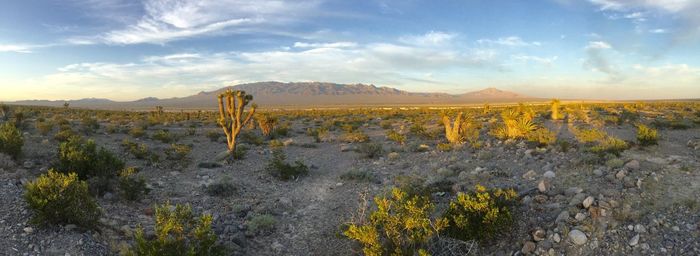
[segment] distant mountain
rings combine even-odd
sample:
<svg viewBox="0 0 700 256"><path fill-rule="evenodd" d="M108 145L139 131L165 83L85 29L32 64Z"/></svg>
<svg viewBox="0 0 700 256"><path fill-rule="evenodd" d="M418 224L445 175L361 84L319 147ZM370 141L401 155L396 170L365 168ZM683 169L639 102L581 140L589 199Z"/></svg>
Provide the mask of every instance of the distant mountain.
<svg viewBox="0 0 700 256"><path fill-rule="evenodd" d="M493 88L461 94L431 93L423 93L409 92L389 87L378 87L374 85L358 84L344 84L317 82L295 82L291 83L271 82L258 82L225 87L214 91L204 92L185 97L177 98L161 99L150 97L129 102L116 102L104 99L86 99L71 101L67 101L73 107L120 109L141 109L162 106L166 108L201 109L211 109L216 107L216 96L227 89L242 90L254 96L254 102L261 106L274 106L278 107L291 106L314 106L407 105L450 105L484 103L490 102L495 103L515 102L539 99ZM65 101L38 101L19 101L14 104L53 106L62 106Z"/></svg>

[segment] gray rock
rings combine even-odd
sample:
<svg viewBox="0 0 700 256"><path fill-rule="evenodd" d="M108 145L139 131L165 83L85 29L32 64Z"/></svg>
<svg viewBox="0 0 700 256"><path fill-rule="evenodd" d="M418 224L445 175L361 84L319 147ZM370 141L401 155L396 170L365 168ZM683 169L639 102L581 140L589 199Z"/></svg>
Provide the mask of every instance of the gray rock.
<svg viewBox="0 0 700 256"><path fill-rule="evenodd" d="M634 226L634 231L637 233L645 233L647 232L646 227L640 224L638 224Z"/></svg>
<svg viewBox="0 0 700 256"><path fill-rule="evenodd" d="M540 228L538 228L534 230L531 235L532 235L533 240L537 242L544 240L546 237L546 231Z"/></svg>
<svg viewBox="0 0 700 256"><path fill-rule="evenodd" d="M569 212L567 211L562 211L557 217L555 221L555 223L559 223L561 222L566 223L568 220L569 216Z"/></svg>
<svg viewBox="0 0 700 256"><path fill-rule="evenodd" d="M591 196L586 197L583 201L582 204L582 206L586 209L587 209L593 204L594 200L595 199Z"/></svg>
<svg viewBox="0 0 700 256"><path fill-rule="evenodd" d="M582 245L586 243L587 242L587 238L586 234L579 230L575 229L574 229L570 231L568 235L570 241L577 245Z"/></svg>
<svg viewBox="0 0 700 256"><path fill-rule="evenodd" d="M621 179L625 178L627 173L625 169L618 171L615 176L617 179Z"/></svg>
<svg viewBox="0 0 700 256"><path fill-rule="evenodd" d="M535 250L536 246L535 243L531 242L532 241L529 241L525 242L521 250L522 253L528 255L528 254L532 254Z"/></svg>
<svg viewBox="0 0 700 256"><path fill-rule="evenodd" d="M625 164L623 168L627 169L628 170L638 170L640 168L640 164L639 161L635 160L631 160Z"/></svg>
<svg viewBox="0 0 700 256"><path fill-rule="evenodd" d="M556 174L552 171L546 171L543 175L544 179L545 178L551 179L556 177Z"/></svg>
<svg viewBox="0 0 700 256"><path fill-rule="evenodd" d="M443 167L444 168L440 168L436 171L437 173L438 174L443 176L446 177L452 176L454 173L453 171L447 168Z"/></svg>
<svg viewBox="0 0 700 256"><path fill-rule="evenodd" d="M545 181L546 180L541 180L538 185L538 190L542 193L547 192L545 191L549 190L550 186L549 182Z"/></svg>
<svg viewBox="0 0 700 256"><path fill-rule="evenodd" d="M524 174L522 175L523 179L530 180L534 180L537 174L534 170L530 170Z"/></svg>
<svg viewBox="0 0 700 256"><path fill-rule="evenodd" d="M467 180L469 178L469 174L465 171L461 171L458 176L458 179L461 180Z"/></svg>
<svg viewBox="0 0 700 256"><path fill-rule="evenodd" d="M637 234L631 238L629 242L629 245L633 247L637 245L639 241L640 237L640 236L641 235Z"/></svg>
<svg viewBox="0 0 700 256"><path fill-rule="evenodd" d="M570 187L565 191L565 195L568 196L573 196L582 192L583 190L583 189L576 187Z"/></svg>
<svg viewBox="0 0 700 256"><path fill-rule="evenodd" d="M25 233L30 234L34 232L34 229L31 227L25 227L23 230Z"/></svg>
<svg viewBox="0 0 700 256"><path fill-rule="evenodd" d="M579 214L578 212L575 216L575 219L580 222L581 221L585 220L586 216L585 214L579 212Z"/></svg>
<svg viewBox="0 0 700 256"><path fill-rule="evenodd" d="M559 243L561 240L561 236L557 233L556 233L552 236L552 240L556 243Z"/></svg>

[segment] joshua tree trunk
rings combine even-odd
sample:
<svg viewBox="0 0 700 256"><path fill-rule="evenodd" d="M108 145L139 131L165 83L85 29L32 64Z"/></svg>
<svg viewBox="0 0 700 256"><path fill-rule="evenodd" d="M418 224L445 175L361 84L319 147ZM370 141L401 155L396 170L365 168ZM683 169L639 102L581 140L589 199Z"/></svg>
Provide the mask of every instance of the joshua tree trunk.
<svg viewBox="0 0 700 256"><path fill-rule="evenodd" d="M243 113L244 109L253 99L252 95L248 95L243 91L227 89L229 90L218 95L219 117L218 123L222 128L226 136L229 156L233 158L236 148L236 139L242 128L251 121L257 106L253 104L250 110L244 118Z"/></svg>

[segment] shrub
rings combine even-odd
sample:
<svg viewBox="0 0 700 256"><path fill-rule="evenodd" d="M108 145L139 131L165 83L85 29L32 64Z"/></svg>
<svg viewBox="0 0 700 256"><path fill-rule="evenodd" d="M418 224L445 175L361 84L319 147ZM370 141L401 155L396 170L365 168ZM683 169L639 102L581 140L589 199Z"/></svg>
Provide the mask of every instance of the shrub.
<svg viewBox="0 0 700 256"><path fill-rule="evenodd" d="M623 140L613 137L607 137L596 145L591 147L591 151L600 155L611 154L617 156L619 156L621 152L625 150L629 147L627 143Z"/></svg>
<svg viewBox="0 0 700 256"><path fill-rule="evenodd" d="M658 142L658 137L657 130L650 128L645 125L640 124L638 127L637 135L637 139L640 145L645 146L652 145L656 145Z"/></svg>
<svg viewBox="0 0 700 256"><path fill-rule="evenodd" d="M380 122L380 127L383 129L387 130L392 128L393 122L389 120L384 120Z"/></svg>
<svg viewBox="0 0 700 256"><path fill-rule="evenodd" d="M495 126L491 133L495 137L501 139L518 139L526 137L529 133L536 129L537 127L533 121L533 117L530 112L512 109L505 109L501 114L502 119L503 123L499 125Z"/></svg>
<svg viewBox="0 0 700 256"><path fill-rule="evenodd" d="M4 122L6 123L0 125L0 152L8 155L16 159L17 159L21 156L24 140L21 132L16 126L9 122Z"/></svg>
<svg viewBox="0 0 700 256"><path fill-rule="evenodd" d="M447 143L438 143L436 146L436 150L444 152L451 151L455 148L453 148L453 144Z"/></svg>
<svg viewBox="0 0 700 256"><path fill-rule="evenodd" d="M556 142L556 134L548 129L543 127L541 127L527 134L526 139L531 142L535 143L539 146L545 146L550 145Z"/></svg>
<svg viewBox="0 0 700 256"><path fill-rule="evenodd" d="M343 234L347 237L358 242L363 248L363 254L376 256L385 255L428 255L426 248L430 239L448 226L447 218L432 220L430 216L434 206L427 197L411 196L397 188L393 188L390 198L382 197L375 197L376 211L371 213L368 220L362 220L358 223L351 223Z"/></svg>
<svg viewBox="0 0 700 256"><path fill-rule="evenodd" d="M37 121L35 125L37 130L40 134L45 136L46 135L52 131L54 126L54 123L47 121Z"/></svg>
<svg viewBox="0 0 700 256"><path fill-rule="evenodd" d="M70 126L71 125L61 125L63 126L59 127L59 131L54 135L54 139L58 141L59 142L65 142L69 140L70 138L75 137L79 137L79 135L72 130Z"/></svg>
<svg viewBox="0 0 700 256"><path fill-rule="evenodd" d="M449 227L444 231L451 237L462 240L480 240L492 238L496 234L505 230L512 224L513 220L511 210L517 199L517 195L515 191L511 189L504 190L500 189L488 190L482 186L476 184L476 191L468 193L458 193L457 198L450 202L449 208L444 216L449 222Z"/></svg>
<svg viewBox="0 0 700 256"><path fill-rule="evenodd" d="M362 143L360 142L365 142L369 141L369 136L364 133L360 131L351 131L353 132L348 132L344 133L342 137L342 141L350 143L355 142Z"/></svg>
<svg viewBox="0 0 700 256"><path fill-rule="evenodd" d="M279 148L284 146L284 143L281 141L277 139L273 139L268 142L270 148Z"/></svg>
<svg viewBox="0 0 700 256"><path fill-rule="evenodd" d="M222 134L219 132L212 130L211 130L206 133L206 137L210 139L210 141L214 142L218 141L218 139L224 134Z"/></svg>
<svg viewBox="0 0 700 256"><path fill-rule="evenodd" d="M109 151L102 147L98 150L96 145L93 140L84 141L83 139L76 137L71 137L67 142L63 142L59 145L58 154L58 162L54 164L54 168L63 173L74 172L82 179L86 179L92 177L100 177L107 178L116 176L118 172L124 168L124 163Z"/></svg>
<svg viewBox="0 0 700 256"><path fill-rule="evenodd" d="M461 112L460 112L452 123L450 119L447 115L443 115L442 122L445 128L445 136L448 141L453 144L459 144L463 143L467 141L471 144L474 145L478 144L478 139L479 135L480 125L476 123L473 119L468 117Z"/></svg>
<svg viewBox="0 0 700 256"><path fill-rule="evenodd" d="M164 143L169 143L173 141L174 141L174 136L167 130L158 130L152 135L152 139L160 141Z"/></svg>
<svg viewBox="0 0 700 256"><path fill-rule="evenodd" d="M254 234L269 234L273 232L277 221L276 221L275 217L269 214L258 215L253 217L247 221L246 225L248 230L249 231Z"/></svg>
<svg viewBox="0 0 700 256"><path fill-rule="evenodd" d="M264 139L254 133L250 131L245 131L240 133L240 136L241 142L245 143L260 146L258 145L263 145L264 141Z"/></svg>
<svg viewBox="0 0 700 256"><path fill-rule="evenodd" d="M233 159L238 160L245 159L247 152L249 149L247 146L243 145L239 145L233 153Z"/></svg>
<svg viewBox="0 0 700 256"><path fill-rule="evenodd" d="M191 146L183 144L171 144L171 146L165 150L165 152L167 159L174 160L182 160L186 158L192 150Z"/></svg>
<svg viewBox="0 0 700 256"><path fill-rule="evenodd" d="M136 159L146 159L150 156L150 152L147 145L144 143L139 144L139 143L132 142L125 138L122 142L122 145L126 151L133 155Z"/></svg>
<svg viewBox="0 0 700 256"><path fill-rule="evenodd" d="M274 129L278 119L268 114L263 114L265 115L260 115L256 117L257 122L260 129L264 137L269 137Z"/></svg>
<svg viewBox="0 0 700 256"><path fill-rule="evenodd" d="M587 144L595 142L602 141L607 135L606 133L600 130L593 128L589 129L573 129L573 132L577 140L581 143Z"/></svg>
<svg viewBox="0 0 700 256"><path fill-rule="evenodd" d="M376 158L381 156L384 154L384 150L381 143L366 142L359 145L357 151L362 155L367 158Z"/></svg>
<svg viewBox="0 0 700 256"><path fill-rule="evenodd" d="M295 179L308 173L308 167L300 161L296 160L294 165L289 164L285 162L286 156L283 151L279 150L274 150L273 155L269 163L267 164L266 169L269 172L283 180Z"/></svg>
<svg viewBox="0 0 700 256"><path fill-rule="evenodd" d="M362 169L352 169L347 172L341 175L340 174L340 179L345 180L355 181L366 182L374 182L378 181L378 178L373 174L370 171Z"/></svg>
<svg viewBox="0 0 700 256"><path fill-rule="evenodd" d="M150 189L146 186L146 182L144 178L137 175L137 170L133 167L128 167L120 172L119 177L119 191L121 196L126 199L130 201L139 201L144 195L149 193Z"/></svg>
<svg viewBox="0 0 700 256"><path fill-rule="evenodd" d="M129 131L129 135L135 138L139 138L144 136L145 134L145 129L139 126L133 126Z"/></svg>
<svg viewBox="0 0 700 256"><path fill-rule="evenodd" d="M81 121L82 127L83 127L83 131L87 133L94 133L98 128L99 130L100 125L98 121L96 119L88 117L84 117Z"/></svg>
<svg viewBox="0 0 700 256"><path fill-rule="evenodd" d="M155 229L155 238L151 239L147 238L144 233L143 228L139 227L135 233L135 245L125 253L126 255L143 256L174 255L205 256L224 255L224 248L216 244L217 238L211 228L212 220L212 216L205 214L197 218L193 215L191 206L187 205L177 205L173 207L168 203L155 207L156 218Z"/></svg>
<svg viewBox="0 0 700 256"><path fill-rule="evenodd" d="M219 182L210 185L206 187L206 193L211 196L224 197L229 197L233 195L237 190L237 188L230 182L226 180Z"/></svg>
<svg viewBox="0 0 700 256"><path fill-rule="evenodd" d="M24 197L27 202L29 207L34 213L33 222L38 223L63 224L74 224L86 228L95 228L101 213L97 204L88 191L88 186L86 182L78 180L78 176L74 173L64 174L49 170L48 173L42 175L35 180L26 184Z"/></svg>
<svg viewBox="0 0 700 256"><path fill-rule="evenodd" d="M386 134L387 139L398 143L403 145L404 144L406 139L405 135L401 134L400 133L393 130L389 130Z"/></svg>
<svg viewBox="0 0 700 256"><path fill-rule="evenodd" d="M313 137L315 142L320 142L325 139L328 139L329 135L329 132L327 128L326 128L320 127L322 128L311 129L313 128L308 128L306 134Z"/></svg>

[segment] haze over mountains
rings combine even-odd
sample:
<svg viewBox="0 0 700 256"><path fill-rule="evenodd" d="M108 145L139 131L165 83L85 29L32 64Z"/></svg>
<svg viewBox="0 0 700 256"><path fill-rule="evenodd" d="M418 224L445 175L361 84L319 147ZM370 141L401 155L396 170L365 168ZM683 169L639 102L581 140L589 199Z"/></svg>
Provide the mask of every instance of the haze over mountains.
<svg viewBox="0 0 700 256"><path fill-rule="evenodd" d="M67 101L71 107L110 109L140 109L161 106L168 108L203 109L211 109L216 108L216 95L229 88L245 91L254 96L254 102L262 106L295 106L299 107L385 105L453 105L483 103L506 103L523 101L542 100L537 98L492 88L461 94L431 93L409 92L388 87L378 87L373 85L357 84L342 84L319 82L295 82L291 83L271 82L257 82L226 87L213 91L199 93L195 95L184 97L161 99L150 97L128 102L118 102L106 99L90 98L70 101L28 100L13 102L14 104L48 106L61 106Z"/></svg>

